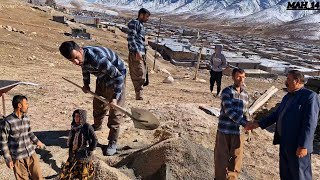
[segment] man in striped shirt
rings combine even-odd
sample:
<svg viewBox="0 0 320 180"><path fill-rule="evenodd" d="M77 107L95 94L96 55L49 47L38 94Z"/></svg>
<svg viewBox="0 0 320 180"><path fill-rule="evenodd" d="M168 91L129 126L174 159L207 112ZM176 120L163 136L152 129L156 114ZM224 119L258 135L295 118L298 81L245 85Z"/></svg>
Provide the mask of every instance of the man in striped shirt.
<svg viewBox="0 0 320 180"><path fill-rule="evenodd" d="M3 152L6 163L9 168L14 170L14 174L17 180L29 180L29 176L32 179L43 179L42 174L40 167L40 163L39 158L35 152L35 148L33 144L35 144L42 149L45 145L37 138L31 130L29 117L26 115L28 108L28 102L26 96L17 95L13 97L12 103L14 110L14 112L5 118L1 123L1 148Z"/></svg>
<svg viewBox="0 0 320 180"><path fill-rule="evenodd" d="M67 59L74 63L74 64L82 67L83 83L83 91L86 93L90 91L90 74L97 76L95 93L106 98L111 103L116 105L123 106L124 102L126 70L124 63L116 53L107 48L99 46L90 46L80 47L73 41L67 41L62 43L59 49L62 55ZM106 152L107 155L112 155L116 153L117 141L119 134L120 122L122 115L122 113L113 108L110 108L108 122L108 128L110 129L108 138L109 142ZM96 130L101 130L103 120L109 108L109 106L98 99L94 97L93 104L93 111L94 121L93 128Z"/></svg>
<svg viewBox="0 0 320 180"><path fill-rule="evenodd" d="M233 179L237 179L241 170L242 161L243 155L243 141L244 137L240 133L239 125L245 127L248 121L245 114L247 113L248 107L248 94L243 88L245 76L244 70L237 68L235 68L232 73L234 84L224 89L221 94L222 101L221 102L221 112L219 118L218 128L216 136L216 142L214 151L215 169L215 179L218 180Z"/></svg>
<svg viewBox="0 0 320 180"><path fill-rule="evenodd" d="M143 100L142 91L144 86L147 79L147 66L145 60L146 53L145 40L145 33L146 35L145 29L143 23L147 22L149 18L150 14L150 13L147 9L143 8L141 8L138 13L138 18L136 19L131 20L128 24L128 35L127 37L129 53L129 64L130 74L134 87L136 95L136 100Z"/></svg>

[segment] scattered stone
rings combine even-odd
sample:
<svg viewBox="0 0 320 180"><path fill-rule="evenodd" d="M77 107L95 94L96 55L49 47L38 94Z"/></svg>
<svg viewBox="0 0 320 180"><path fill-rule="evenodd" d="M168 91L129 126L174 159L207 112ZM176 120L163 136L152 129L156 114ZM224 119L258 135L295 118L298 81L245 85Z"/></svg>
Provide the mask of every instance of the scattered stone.
<svg viewBox="0 0 320 180"><path fill-rule="evenodd" d="M170 75L172 74L167 70L164 68L163 68L159 70L161 71L160 72Z"/></svg>
<svg viewBox="0 0 320 180"><path fill-rule="evenodd" d="M198 79L197 77L196 82L206 83L206 80L202 79Z"/></svg>
<svg viewBox="0 0 320 180"><path fill-rule="evenodd" d="M36 56L30 56L26 59L29 60L36 60Z"/></svg>
<svg viewBox="0 0 320 180"><path fill-rule="evenodd" d="M151 74L155 74L155 71L154 70L150 70L149 74L150 73Z"/></svg>
<svg viewBox="0 0 320 180"><path fill-rule="evenodd" d="M174 80L172 76L169 76L163 80L163 84L164 83L172 84L174 81Z"/></svg>
<svg viewBox="0 0 320 180"><path fill-rule="evenodd" d="M56 65L53 63L49 63L50 68L51 67L54 67Z"/></svg>
<svg viewBox="0 0 320 180"><path fill-rule="evenodd" d="M161 56L161 54L157 52L155 54L155 58L160 58Z"/></svg>
<svg viewBox="0 0 320 180"><path fill-rule="evenodd" d="M11 26L7 26L4 28L8 31L12 31L12 27Z"/></svg>
<svg viewBox="0 0 320 180"><path fill-rule="evenodd" d="M159 139L159 141L163 141L167 139L173 138L174 136L174 134L168 131L164 130L157 129L154 133L155 134L153 134L156 139Z"/></svg>
<svg viewBox="0 0 320 180"><path fill-rule="evenodd" d="M184 79L190 79L190 75L188 74L187 73L184 77Z"/></svg>

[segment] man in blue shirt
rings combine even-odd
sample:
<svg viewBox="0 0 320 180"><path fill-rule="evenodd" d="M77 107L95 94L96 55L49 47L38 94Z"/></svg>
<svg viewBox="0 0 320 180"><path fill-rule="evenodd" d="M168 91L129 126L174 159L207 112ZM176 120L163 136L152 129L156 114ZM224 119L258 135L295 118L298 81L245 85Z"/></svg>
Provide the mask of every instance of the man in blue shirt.
<svg viewBox="0 0 320 180"><path fill-rule="evenodd" d="M276 123L276 127L273 144L280 144L280 178L283 180L312 180L311 155L313 148L313 142L315 130L317 125L320 106L320 101L318 95L314 92L305 88L304 87L304 76L298 70L290 70L285 83L288 93L283 98L279 106L275 112L273 112L267 117L257 122L248 124L246 129L250 130L259 127L264 129L273 124Z"/></svg>
<svg viewBox="0 0 320 180"><path fill-rule="evenodd" d="M243 154L243 150L244 136L240 132L240 126L246 127L247 122L246 114L248 110L248 101L249 97L247 92L243 88L245 78L245 74L244 70L239 68L235 68L232 73L232 77L234 84L223 89L221 96L221 110L219 118L218 128L216 136L216 142L214 151L215 171L215 180L237 179L240 173L242 164Z"/></svg>
<svg viewBox="0 0 320 180"><path fill-rule="evenodd" d="M125 84L126 70L124 63L116 53L107 48L99 46L90 46L80 47L73 41L67 41L62 43L59 49L62 55L67 59L82 68L83 82L83 91L86 92L90 91L90 74L97 76L95 93L107 99L111 103L122 106L124 105ZM110 108L108 123L108 128L110 129L108 138L109 142L106 153L108 155L112 155L116 153L117 141L119 135L120 119L122 117L122 113L113 108ZM93 128L96 130L101 130L102 122L109 108L109 106L98 99L94 97L93 104L93 111L94 121Z"/></svg>
<svg viewBox="0 0 320 180"><path fill-rule="evenodd" d="M127 39L128 43L129 55L128 60L129 58L129 66L130 74L134 87L134 88L136 95L136 100L143 100L142 91L147 79L147 65L145 61L146 54L145 37L146 32L143 23L145 23L149 20L150 13L147 9L143 8L141 8L138 13L138 18L136 19L131 20L128 24L128 34Z"/></svg>

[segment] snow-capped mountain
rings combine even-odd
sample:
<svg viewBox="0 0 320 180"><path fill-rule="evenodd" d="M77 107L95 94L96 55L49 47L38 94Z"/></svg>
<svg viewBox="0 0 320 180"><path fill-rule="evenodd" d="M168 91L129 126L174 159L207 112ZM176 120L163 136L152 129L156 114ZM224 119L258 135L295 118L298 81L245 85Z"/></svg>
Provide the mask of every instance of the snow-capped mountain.
<svg viewBox="0 0 320 180"><path fill-rule="evenodd" d="M287 10L288 2L295 2L290 0L55 0L59 4L70 6L70 2L81 4L82 9L99 11L99 8L110 7L121 9L126 9L135 11L142 7L149 9L153 13L162 13L175 14L186 13L194 15L199 15L206 19L216 18L223 19L231 19L237 21L242 21L256 23L269 23L278 24L283 22L287 22L318 13L317 11L301 10L297 11ZM312 17L312 21L318 21L317 18ZM303 0L309 2L309 4L314 0Z"/></svg>

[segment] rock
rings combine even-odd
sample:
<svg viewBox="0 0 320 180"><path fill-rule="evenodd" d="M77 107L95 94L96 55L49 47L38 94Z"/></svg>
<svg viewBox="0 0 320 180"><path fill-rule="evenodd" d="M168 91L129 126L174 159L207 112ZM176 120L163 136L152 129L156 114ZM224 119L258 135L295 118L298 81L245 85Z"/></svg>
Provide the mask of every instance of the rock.
<svg viewBox="0 0 320 180"><path fill-rule="evenodd" d="M12 27L11 26L7 26L4 28L8 31L12 31Z"/></svg>
<svg viewBox="0 0 320 180"><path fill-rule="evenodd" d="M12 31L17 32L18 32L16 28L12 28Z"/></svg>
<svg viewBox="0 0 320 180"><path fill-rule="evenodd" d="M161 141L175 137L174 136L174 134L168 131L164 130L157 129L154 133L153 135L157 140L158 138L160 142Z"/></svg>
<svg viewBox="0 0 320 180"><path fill-rule="evenodd" d="M197 82L206 83L206 80L202 79L196 79Z"/></svg>
<svg viewBox="0 0 320 180"><path fill-rule="evenodd" d="M26 59L29 60L36 60L36 56L30 56Z"/></svg>
<svg viewBox="0 0 320 180"><path fill-rule="evenodd" d="M168 75L171 75L171 73L167 70L165 68L161 68L163 69L160 69L160 72L164 73Z"/></svg>
<svg viewBox="0 0 320 180"><path fill-rule="evenodd" d="M190 79L190 75L188 74L187 73L184 77L184 79Z"/></svg>
<svg viewBox="0 0 320 180"><path fill-rule="evenodd" d="M37 35L37 33L35 32L31 32L30 35Z"/></svg>
<svg viewBox="0 0 320 180"><path fill-rule="evenodd" d="M155 71L154 70L150 70L149 74L150 73L151 74L155 74Z"/></svg>
<svg viewBox="0 0 320 180"><path fill-rule="evenodd" d="M155 54L155 58L159 58L162 57L160 53L156 52Z"/></svg>
<svg viewBox="0 0 320 180"><path fill-rule="evenodd" d="M174 81L174 80L172 76L169 76L163 80L163 84L164 83L172 84Z"/></svg>
<svg viewBox="0 0 320 180"><path fill-rule="evenodd" d="M54 67L56 65L53 63L49 63L50 68L51 67Z"/></svg>

